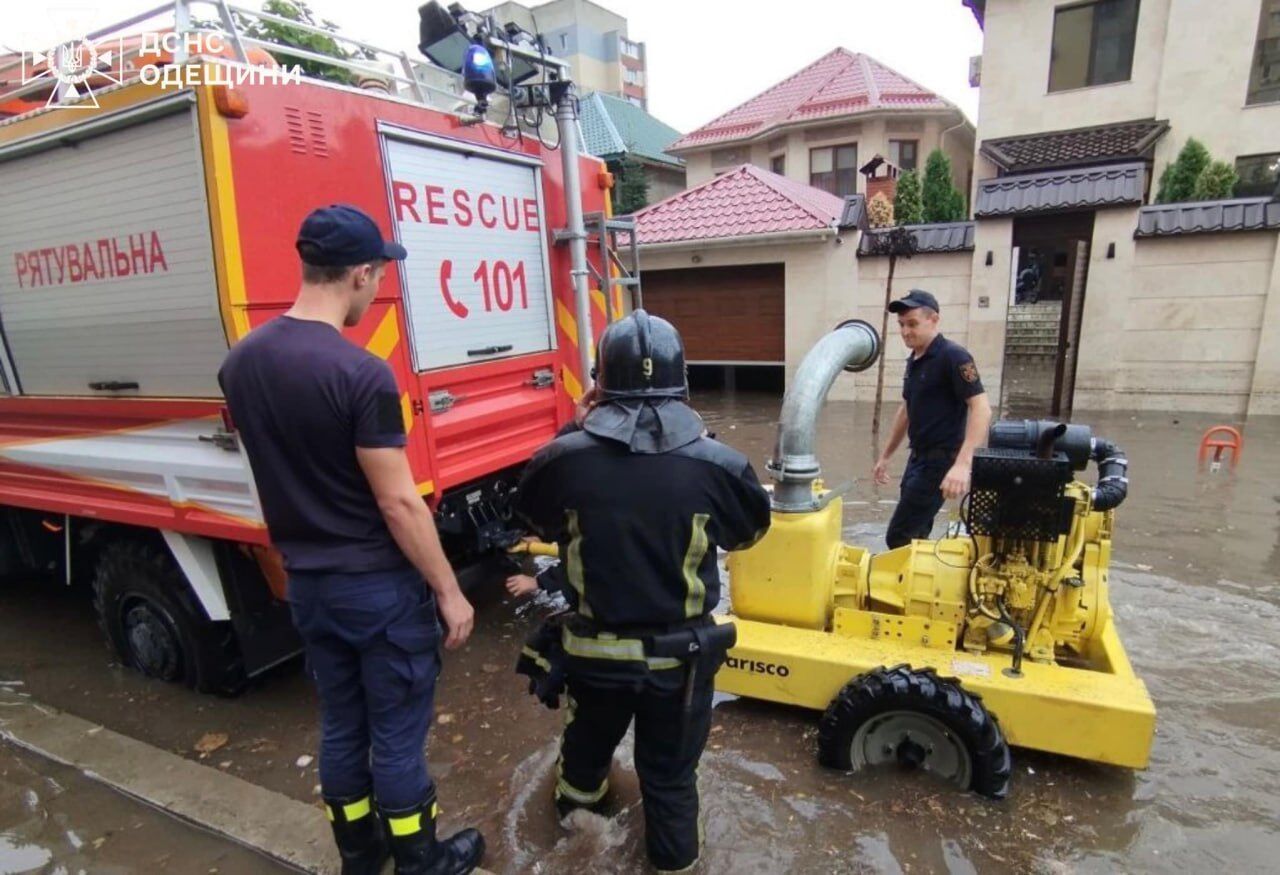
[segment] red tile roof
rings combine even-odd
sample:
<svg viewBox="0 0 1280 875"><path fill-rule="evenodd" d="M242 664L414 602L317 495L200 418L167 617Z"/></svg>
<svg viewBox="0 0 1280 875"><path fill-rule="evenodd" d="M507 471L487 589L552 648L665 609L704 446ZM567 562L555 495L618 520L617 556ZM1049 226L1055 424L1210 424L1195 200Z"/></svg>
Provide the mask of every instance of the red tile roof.
<svg viewBox="0 0 1280 875"><path fill-rule="evenodd" d="M842 215L844 199L748 164L744 164L699 186L676 194L637 213L636 218L638 242L642 245L655 243L714 239L796 231L820 230L834 227Z"/></svg>
<svg viewBox="0 0 1280 875"><path fill-rule="evenodd" d="M754 137L784 125L875 111L902 109L955 109L952 104L915 82L866 55L837 48L789 78L673 143L669 150L688 149Z"/></svg>

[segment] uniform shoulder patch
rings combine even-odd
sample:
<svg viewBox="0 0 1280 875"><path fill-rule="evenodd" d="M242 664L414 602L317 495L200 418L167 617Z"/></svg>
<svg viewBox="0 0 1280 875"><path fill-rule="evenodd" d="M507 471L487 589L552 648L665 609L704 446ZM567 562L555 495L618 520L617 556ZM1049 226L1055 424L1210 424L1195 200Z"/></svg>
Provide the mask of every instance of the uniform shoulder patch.
<svg viewBox="0 0 1280 875"><path fill-rule="evenodd" d="M978 371L974 362L971 360L961 364L959 367L959 372L961 376L966 382L971 383L978 381L979 377Z"/></svg>

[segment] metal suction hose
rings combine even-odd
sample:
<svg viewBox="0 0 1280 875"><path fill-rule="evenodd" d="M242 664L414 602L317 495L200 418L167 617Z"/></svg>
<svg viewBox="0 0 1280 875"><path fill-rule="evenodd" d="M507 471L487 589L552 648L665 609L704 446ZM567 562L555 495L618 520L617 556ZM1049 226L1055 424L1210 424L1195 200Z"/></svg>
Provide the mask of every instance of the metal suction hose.
<svg viewBox="0 0 1280 875"><path fill-rule="evenodd" d="M867 322L855 319L844 322L818 342L804 358L784 398L775 450L766 468L777 484L773 498L773 509L785 512L812 510L815 505L811 484L822 472L814 451L817 418L835 379L842 371L859 372L874 364L880 354L880 339L875 329Z"/></svg>

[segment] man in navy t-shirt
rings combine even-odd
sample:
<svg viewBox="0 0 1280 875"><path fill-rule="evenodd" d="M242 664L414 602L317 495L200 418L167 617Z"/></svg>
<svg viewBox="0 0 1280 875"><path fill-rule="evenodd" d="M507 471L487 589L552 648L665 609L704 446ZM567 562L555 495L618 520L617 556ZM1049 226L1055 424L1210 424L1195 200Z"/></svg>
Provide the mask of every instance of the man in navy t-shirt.
<svg viewBox="0 0 1280 875"><path fill-rule="evenodd" d="M934 295L918 288L887 306L897 316L901 336L912 353L907 361L903 387L903 402L895 416L887 444L872 470L876 483L888 484L888 461L905 436L910 440L910 455L902 477L900 499L887 529L886 543L892 549L929 536L936 515L945 499L962 497L969 490L974 450L985 443L992 411L973 358L965 348L939 334L939 305Z"/></svg>
<svg viewBox="0 0 1280 875"><path fill-rule="evenodd" d="M466 873L479 864L485 842L473 828L440 842L436 836L436 792L426 768L424 748L440 666L441 618L446 628L445 648L463 645L473 626L473 612L441 547L431 512L418 494L405 453L406 438L399 389L388 363L343 338L342 329L358 324L376 294L389 261L406 257L404 247L384 239L374 220L355 207L336 205L315 210L303 221L296 245L302 260L302 284L291 310L252 331L232 349L217 376L248 456L268 529L289 574L288 597L322 704L321 789L346 873L377 873L390 854L399 873Z"/></svg>

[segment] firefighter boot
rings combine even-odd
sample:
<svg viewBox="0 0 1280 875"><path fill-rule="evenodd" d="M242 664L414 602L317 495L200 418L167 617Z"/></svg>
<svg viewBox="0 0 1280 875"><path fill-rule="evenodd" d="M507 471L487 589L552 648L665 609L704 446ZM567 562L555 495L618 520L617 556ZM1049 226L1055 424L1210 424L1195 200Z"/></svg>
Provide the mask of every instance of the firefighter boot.
<svg viewBox="0 0 1280 875"><path fill-rule="evenodd" d="M484 854L485 842L478 830L471 828L465 829L442 841L438 841L436 836L438 807L433 800L404 810L379 809L388 826L396 875L466 875L478 866Z"/></svg>
<svg viewBox="0 0 1280 875"><path fill-rule="evenodd" d="M366 793L345 797L324 797L326 812L331 824L342 862L341 875L377 875L392 852L386 835L384 825L373 812L371 794Z"/></svg>

